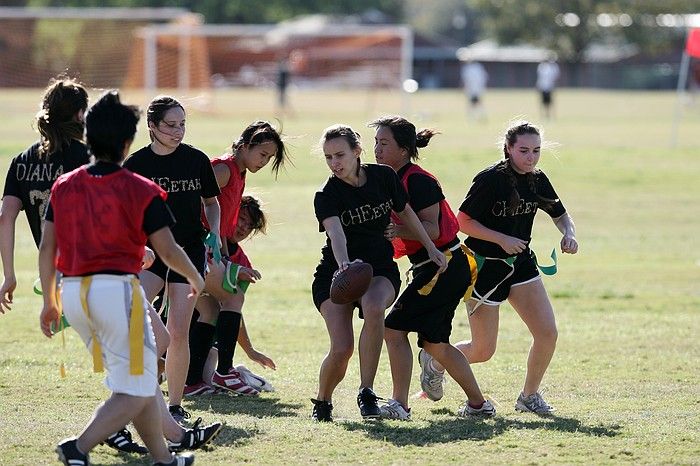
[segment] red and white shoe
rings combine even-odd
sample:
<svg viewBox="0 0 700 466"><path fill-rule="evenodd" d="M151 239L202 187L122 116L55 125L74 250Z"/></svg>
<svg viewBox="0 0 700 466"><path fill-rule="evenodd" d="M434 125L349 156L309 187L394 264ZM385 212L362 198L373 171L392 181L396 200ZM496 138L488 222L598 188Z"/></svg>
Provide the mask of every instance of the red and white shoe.
<svg viewBox="0 0 700 466"><path fill-rule="evenodd" d="M232 368L227 375L222 375L215 371L212 377L212 385L235 393L240 395L249 396L258 396L259 391L244 382L239 372Z"/></svg>
<svg viewBox="0 0 700 466"><path fill-rule="evenodd" d="M216 391L212 387L203 382L199 382L191 385L185 385L183 392L183 396L187 397L212 394Z"/></svg>

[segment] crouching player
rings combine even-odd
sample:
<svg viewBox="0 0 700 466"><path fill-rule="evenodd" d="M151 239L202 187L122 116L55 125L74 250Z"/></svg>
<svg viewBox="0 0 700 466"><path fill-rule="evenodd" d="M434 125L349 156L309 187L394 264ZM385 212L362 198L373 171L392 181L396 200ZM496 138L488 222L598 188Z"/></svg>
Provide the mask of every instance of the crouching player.
<svg viewBox="0 0 700 466"><path fill-rule="evenodd" d="M254 373L243 365L233 366L233 358L237 342L250 360L259 364L264 368L276 370L276 364L272 359L254 348L247 331L242 312L247 287L261 278L260 272L255 270L240 244L244 240L252 235L266 232L267 219L258 199L250 195L242 195L236 226L232 234L225 239L229 256L225 270L226 274L223 278L219 277L219 283L225 283L224 290L231 294L236 303L235 312L239 314L240 323L234 321L232 326L219 328L217 324L218 331L230 333L232 337L218 341L210 351L203 370L203 378L208 384L213 382L216 370L219 374L233 374L239 382L227 388L239 394L249 394L255 391L274 391L273 386L263 377ZM215 318L219 315L220 303L206 293L197 300L196 309ZM205 291L215 283L212 277L208 275L205 284ZM220 388L219 384L214 388Z"/></svg>
<svg viewBox="0 0 700 466"><path fill-rule="evenodd" d="M96 162L61 176L52 188L39 255L40 279L44 290L55 290L57 269L62 275L61 305L70 324L78 332L93 356L95 370L107 369L106 385L113 393L95 412L91 420L78 437L63 440L56 449L60 460L67 466L89 465L88 453L98 444L129 422L133 423L157 465L191 465L195 457L190 453L178 456L171 453L165 443L156 390L158 390L155 339L144 294L137 277L141 267L147 238L167 265L187 278L193 295L198 295L203 287L202 278L182 250L176 244L169 228L174 222L165 202L166 193L152 182L121 167L135 134L139 117L138 108L121 104L117 91L111 91L104 94L86 113L87 142ZM44 293L44 304L40 319L42 333L50 337L61 321L59 303L53 293Z"/></svg>

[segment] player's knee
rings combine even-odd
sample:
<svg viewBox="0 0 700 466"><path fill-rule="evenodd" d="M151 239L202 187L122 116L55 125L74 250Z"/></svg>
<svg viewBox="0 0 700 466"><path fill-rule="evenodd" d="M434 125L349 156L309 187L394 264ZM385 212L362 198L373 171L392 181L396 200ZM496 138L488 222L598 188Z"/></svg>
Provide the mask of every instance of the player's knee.
<svg viewBox="0 0 700 466"><path fill-rule="evenodd" d="M544 328L541 328L534 332L533 337L537 343L544 344L551 346L555 346L558 338L558 331L555 325L551 325Z"/></svg>
<svg viewBox="0 0 700 466"><path fill-rule="evenodd" d="M470 363L486 362L491 359L495 353L496 349L496 343L486 343L479 344L472 341L472 349L471 354L467 356Z"/></svg>
<svg viewBox="0 0 700 466"><path fill-rule="evenodd" d="M406 332L387 328L385 328L384 339L388 345L398 345L403 344L408 341Z"/></svg>
<svg viewBox="0 0 700 466"><path fill-rule="evenodd" d="M343 343L333 344L329 351L329 358L335 361L349 361L352 356L354 349L352 342L341 342Z"/></svg>

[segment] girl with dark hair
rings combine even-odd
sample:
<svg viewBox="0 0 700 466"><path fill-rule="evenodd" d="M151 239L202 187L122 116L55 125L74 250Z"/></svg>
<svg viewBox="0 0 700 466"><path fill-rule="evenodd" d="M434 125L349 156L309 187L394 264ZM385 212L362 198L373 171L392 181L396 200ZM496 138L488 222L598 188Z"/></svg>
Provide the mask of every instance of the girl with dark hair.
<svg viewBox="0 0 700 466"><path fill-rule="evenodd" d="M147 111L147 120L151 143L130 156L124 164L126 168L155 182L168 193L167 204L177 221L172 229L174 237L203 277L206 264L206 249L203 239L205 232L201 219L202 201L204 205L204 213L214 232L219 231L220 210L216 195L220 193L210 161L207 155L190 145L181 142L185 135L186 114L181 103L169 96L159 96L152 100ZM181 406L190 357L189 344L190 324L195 302L189 291L186 278L169 268L157 255L154 262L149 269L141 272L140 279L150 303L165 285L168 312L167 326L170 336L165 365L168 387L170 410L176 420L181 421L189 416Z"/></svg>
<svg viewBox="0 0 700 466"><path fill-rule="evenodd" d="M252 268L233 268L236 264L228 257L233 252L228 249L229 241L235 234L247 173L256 173L271 162L271 169L276 176L289 158L281 133L267 121L255 121L246 127L240 136L232 145L230 153L212 160L213 169L221 192L218 198L221 211L221 230L210 228L205 218L205 226L222 238L223 263L210 262L204 289L211 297L202 299L202 305L197 308L199 316L192 324L190 348L190 364L184 393L188 396L211 393L211 384L216 387L243 395L255 396L259 391L248 385L233 366L233 358L241 326L244 293L233 293L223 287L224 281L239 278L230 276L242 271L241 278L249 282L260 278L260 274ZM211 380L204 380L204 367L214 339L216 340L219 354L217 368Z"/></svg>
<svg viewBox="0 0 700 466"><path fill-rule="evenodd" d="M385 236L393 242L395 259L407 255L411 263L412 279L385 319L385 338L390 361L393 384L393 396L380 409L383 418L410 420L408 401L413 356L408 338L408 332L417 332L419 347L445 365L452 376L463 389L468 399L458 412L460 416L478 415L493 416L496 409L483 397L466 357L449 342L455 310L465 294L470 283L470 264L457 236L458 222L444 196L438 180L414 162L418 159L418 147L425 147L437 132L426 128L418 132L413 124L401 116L388 116L372 121L369 126L376 128L374 151L377 162L388 165L396 171L408 193L410 205L436 247L445 253L448 259L447 269L438 276L436 265L429 261L426 248L418 241L409 227L393 214Z"/></svg>
<svg viewBox="0 0 700 466"><path fill-rule="evenodd" d="M139 118L138 108L121 104L118 92L112 91L104 94L86 113L86 140L97 162L62 175L52 187L40 246L39 263L44 305L40 318L42 332L49 338L60 324L61 314L56 294L48 291L56 289L57 271L61 273L61 305L67 320L81 337L92 354L95 371L108 370L105 382L112 394L96 411L79 437L66 439L57 446L58 458L67 466L88 465L88 453L113 432L132 421L157 465L189 465L195 461L192 455L173 456L164 442L161 401L158 396L156 342L146 300L137 276L141 270L146 241L151 243L162 260L186 278L188 291L193 299L204 287L203 279L182 250L177 247L170 230L173 219L165 203L166 193L154 183L120 167L133 140Z"/></svg>
<svg viewBox="0 0 700 466"><path fill-rule="evenodd" d="M0 289L0 314L11 308L16 282L14 266L15 226L20 210L24 209L36 247L40 244L43 219L52 186L58 177L88 163L91 159L83 142L84 114L88 105L88 95L84 86L75 80L67 77L59 77L51 80L42 97L41 107L36 116L35 124L41 138L12 160L7 174L0 213L0 255L2 259L4 279ZM133 453L146 453L146 449L134 441L130 432L123 428L104 441L111 447L121 451Z"/></svg>
<svg viewBox="0 0 700 466"><path fill-rule="evenodd" d="M42 222L52 185L59 176L89 162L88 150L82 140L84 127L83 117L88 105L88 95L84 87L75 80L68 78L56 78L50 82L43 95L40 109L36 116L35 123L41 138L12 160L7 174L0 213L0 253L3 265L4 280L0 288L0 313L10 309L16 284L14 265L15 233L15 223L20 210L24 209L36 246L40 244Z"/></svg>
<svg viewBox="0 0 700 466"><path fill-rule="evenodd" d="M456 344L471 363L487 361L494 354L497 342L500 304L507 299L527 326L534 340L529 352L524 386L515 403L516 410L546 415L555 410L542 397L539 391L540 385L555 350L557 330L553 309L542 282L533 253L529 247L535 214L539 208L546 212L563 235L559 245L563 253L575 254L578 249L574 223L545 174L536 167L540 157L542 142L541 130L527 122L517 122L506 131L503 143L504 159L477 174L459 210L458 219L461 231L469 235L464 244L484 263L478 273L472 294L467 304L472 340ZM442 366L427 356L422 361L423 377L440 380L442 376ZM441 382L431 384L439 387L442 396Z"/></svg>
<svg viewBox="0 0 700 466"><path fill-rule="evenodd" d="M361 415L365 419L380 418L380 412L373 386L381 351L384 332L384 312L397 296L400 285L399 269L394 261L392 243L383 236L393 210L412 234L426 248L426 258L436 264L435 271L441 273L446 267L445 255L436 248L409 204L405 190L393 169L387 166L361 163L360 158L362 150L359 134L347 125L334 125L325 130L320 141L327 164L332 174L315 195L314 204L320 232L325 232L327 240L322 250L322 257L314 275L312 290L314 303L324 319L330 338L330 348L320 367L318 395L312 401L314 405L312 418L318 421L332 421L332 394L345 375L354 344L352 319L354 307L360 307L360 316L364 321L359 341L360 371L360 385L357 400ZM357 302L342 305L333 303L330 298L330 285L335 274L346 269L352 262L367 262L373 266L374 275L368 290Z"/></svg>
<svg viewBox="0 0 700 466"><path fill-rule="evenodd" d="M233 296L238 297L237 308L242 311L248 286L262 277L254 268L240 243L246 239L259 233L266 234L267 220L259 199L250 195L244 195L241 200L237 224L233 234L226 238L231 268L236 270L229 270L227 276L231 287L226 292L234 291ZM250 360L259 364L265 368L276 370L276 364L272 359L254 348L247 331L243 316L241 316L239 328L229 328L227 332L235 332L237 337L236 343L242 348ZM273 391L273 386L262 377L254 373L243 365L233 366L231 355L229 375L235 373L241 384L238 391L232 384L225 390L237 392L244 387L249 391ZM218 341L209 352L203 372L203 380L215 387L221 388L221 384L213 385L215 371L223 374L218 367L219 349L222 345ZM215 315L220 312L220 303L211 296L200 296L197 302L196 309Z"/></svg>

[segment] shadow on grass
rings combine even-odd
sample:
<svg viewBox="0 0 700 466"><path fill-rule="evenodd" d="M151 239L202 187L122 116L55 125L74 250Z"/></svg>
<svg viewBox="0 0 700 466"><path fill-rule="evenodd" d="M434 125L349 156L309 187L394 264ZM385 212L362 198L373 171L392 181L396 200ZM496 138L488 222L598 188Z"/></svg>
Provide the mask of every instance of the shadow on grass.
<svg viewBox="0 0 700 466"><path fill-rule="evenodd" d="M193 399L192 406L199 410L210 410L215 413L228 414L244 414L256 417L294 417L298 415L297 411L304 405L298 404L282 403L278 397L272 397L268 395L261 397L254 397L223 395L215 395L213 396L203 396Z"/></svg>
<svg viewBox="0 0 700 466"><path fill-rule="evenodd" d="M221 447L230 447L237 443L239 445L248 443L261 432L256 429L244 429L233 427L225 424L215 439L210 443L199 449L192 452L196 455L200 452L212 450ZM153 465L149 455L140 455L123 453L111 450L115 455L114 462L110 462L96 463L105 466L130 465Z"/></svg>
<svg viewBox="0 0 700 466"><path fill-rule="evenodd" d="M491 419L475 418L454 418L436 421L428 421L430 425L414 425L410 422L397 421L351 422L338 423L348 431L363 431L371 438L392 443L397 446L403 446L410 445L419 446L463 440L483 441L493 438L509 430L520 429L543 429L559 432L564 432L588 435L598 437L613 437L618 435L621 429L621 425L605 425L589 426L582 424L580 420L557 416L538 417L526 420L513 418L505 416L497 416ZM454 415L451 411L444 409L432 410L436 414L443 414Z"/></svg>

